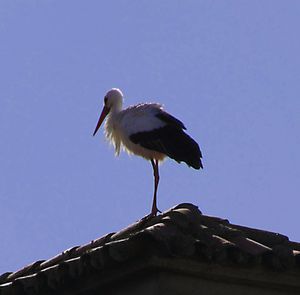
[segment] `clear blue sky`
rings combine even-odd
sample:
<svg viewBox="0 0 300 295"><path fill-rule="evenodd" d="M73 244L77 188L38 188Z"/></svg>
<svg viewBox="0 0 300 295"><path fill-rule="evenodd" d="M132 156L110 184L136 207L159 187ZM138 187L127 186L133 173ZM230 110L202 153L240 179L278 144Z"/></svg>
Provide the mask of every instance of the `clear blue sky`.
<svg viewBox="0 0 300 295"><path fill-rule="evenodd" d="M185 123L189 133L198 141L203 152L205 170L197 171L168 159L161 167L161 180L158 197L159 209L165 210L181 202L193 202L206 214L227 218L233 223L279 232L288 235L290 239L300 241L299 216L300 192L300 38L300 1L228 1L166 1L65 1L1 0L0 5L0 201L0 262L0 272L13 271L36 260L49 258L72 246L83 244L109 232L120 230L150 212L153 189L152 168L145 160L124 154L115 159L112 147L105 141L102 130L93 139L92 134L99 116L105 92L112 87L120 87L125 94L125 106L143 101L155 101L163 103L166 109Z"/></svg>

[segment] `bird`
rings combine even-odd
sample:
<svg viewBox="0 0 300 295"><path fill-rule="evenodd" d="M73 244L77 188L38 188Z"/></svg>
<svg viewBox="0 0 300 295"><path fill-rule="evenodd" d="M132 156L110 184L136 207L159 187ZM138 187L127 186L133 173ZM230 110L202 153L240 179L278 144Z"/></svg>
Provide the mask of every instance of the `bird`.
<svg viewBox="0 0 300 295"><path fill-rule="evenodd" d="M164 110L163 106L158 103L140 103L123 109L123 94L119 88L113 88L108 91L104 97L104 105L95 129L93 135L94 137L105 119L105 136L113 145L115 149L115 156L119 155L121 148L129 154L134 154L142 157L150 162L153 168L154 184L154 191L151 210L149 216L156 216L160 211L157 206L157 193L159 181L159 164L167 157L171 158L179 163L184 162L189 166L198 170L203 167L202 160L202 153L196 141L185 132L186 128L182 122Z"/></svg>

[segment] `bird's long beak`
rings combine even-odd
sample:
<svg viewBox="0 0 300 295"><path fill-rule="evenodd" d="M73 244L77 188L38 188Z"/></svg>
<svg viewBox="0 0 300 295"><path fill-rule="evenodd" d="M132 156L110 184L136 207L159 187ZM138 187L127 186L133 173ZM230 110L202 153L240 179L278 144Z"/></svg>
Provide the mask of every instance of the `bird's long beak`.
<svg viewBox="0 0 300 295"><path fill-rule="evenodd" d="M94 131L93 136L96 134L102 123L105 118L109 112L110 110L110 108L109 108L105 106L104 106L99 119L96 127Z"/></svg>

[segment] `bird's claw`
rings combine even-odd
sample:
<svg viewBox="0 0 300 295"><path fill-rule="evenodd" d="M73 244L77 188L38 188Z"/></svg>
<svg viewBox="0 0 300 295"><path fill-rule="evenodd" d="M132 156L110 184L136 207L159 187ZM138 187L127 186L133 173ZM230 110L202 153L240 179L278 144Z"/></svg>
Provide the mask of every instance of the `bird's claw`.
<svg viewBox="0 0 300 295"><path fill-rule="evenodd" d="M153 207L150 214L148 215L153 216L157 216L157 213L162 213L162 211L160 211L157 207Z"/></svg>

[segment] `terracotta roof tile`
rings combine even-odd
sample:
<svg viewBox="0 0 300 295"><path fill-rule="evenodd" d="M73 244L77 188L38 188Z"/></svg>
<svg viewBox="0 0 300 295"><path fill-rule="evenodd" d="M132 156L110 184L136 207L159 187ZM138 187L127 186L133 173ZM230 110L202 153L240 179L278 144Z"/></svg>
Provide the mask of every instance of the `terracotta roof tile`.
<svg viewBox="0 0 300 295"><path fill-rule="evenodd" d="M228 220L204 215L194 205L185 203L177 206L153 218L147 217L116 233L111 233L84 245L70 248L50 259L37 261L15 272L7 272L0 276L0 294L39 294L43 292L53 292L73 281L99 272L116 269L120 266L137 261L146 260L153 256L158 257L171 257L195 261L240 267L262 267L266 269L285 271L292 269L300 274L300 244L289 240L286 236L279 234L232 224Z"/></svg>

